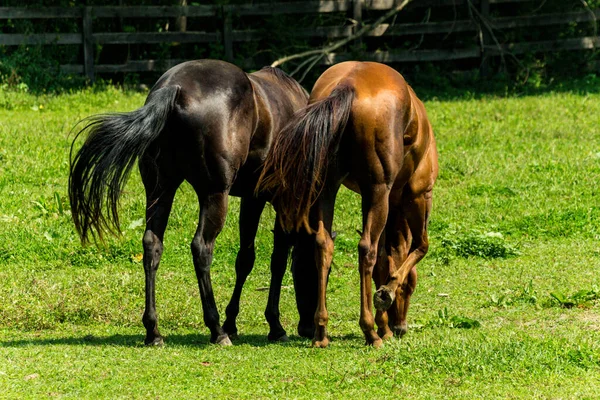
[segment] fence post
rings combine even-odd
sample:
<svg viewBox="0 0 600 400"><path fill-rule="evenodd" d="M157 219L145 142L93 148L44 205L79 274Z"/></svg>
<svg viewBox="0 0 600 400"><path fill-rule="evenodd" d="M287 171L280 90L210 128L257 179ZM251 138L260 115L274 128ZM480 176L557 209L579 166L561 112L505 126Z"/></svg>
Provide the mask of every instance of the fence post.
<svg viewBox="0 0 600 400"><path fill-rule="evenodd" d="M94 73L94 44L92 24L92 7L86 6L83 10L83 40L84 62L84 70L86 75L90 82L93 82L95 78Z"/></svg>
<svg viewBox="0 0 600 400"><path fill-rule="evenodd" d="M485 25L484 27L484 22L486 23L489 18L490 12L490 5L489 0L481 0L480 6L480 10L481 18L486 20L484 21L480 21L481 48L481 61L480 72L481 76L485 77L490 75L490 70L488 53L485 47L490 44L491 40L490 33Z"/></svg>
<svg viewBox="0 0 600 400"><path fill-rule="evenodd" d="M362 15L364 0L353 0L353 18L355 22L355 25L352 33L356 33L362 26ZM362 45L362 38L357 38L354 42L354 46L357 48Z"/></svg>
<svg viewBox="0 0 600 400"><path fill-rule="evenodd" d="M233 60L232 20L232 11L231 6L224 5L222 9L223 19L223 41L225 56L225 60L232 62Z"/></svg>

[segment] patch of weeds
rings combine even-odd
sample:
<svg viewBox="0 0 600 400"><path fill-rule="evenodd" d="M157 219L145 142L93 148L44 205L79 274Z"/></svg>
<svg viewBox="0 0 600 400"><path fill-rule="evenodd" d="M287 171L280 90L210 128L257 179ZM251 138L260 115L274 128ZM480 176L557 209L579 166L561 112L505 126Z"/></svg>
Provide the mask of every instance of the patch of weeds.
<svg viewBox="0 0 600 400"><path fill-rule="evenodd" d="M478 328L481 326L480 322L474 319L458 315L452 316L449 315L447 307L443 309L439 310L437 316L429 321L425 326L434 328L439 327L444 327L462 329L471 329Z"/></svg>
<svg viewBox="0 0 600 400"><path fill-rule="evenodd" d="M62 198L59 193L55 191L53 196L54 200L54 204L59 215L64 215L66 212L68 205L66 199Z"/></svg>
<svg viewBox="0 0 600 400"><path fill-rule="evenodd" d="M530 304L534 305L538 303L538 297L536 292L533 287L533 283L531 280L521 288L515 290L511 290L503 295L492 294L489 301L483 307L489 307L491 306L503 308L519 304Z"/></svg>
<svg viewBox="0 0 600 400"><path fill-rule="evenodd" d="M600 355L591 349L578 347L580 348L574 349L570 349L567 353L567 357L570 363L574 364L581 368L592 368L596 367L600 365Z"/></svg>
<svg viewBox="0 0 600 400"><path fill-rule="evenodd" d="M519 250L514 245L507 243L501 232L483 232L475 230L466 233L462 233L454 230L451 230L444 235L441 240L441 246L446 254L441 255L448 258L451 256L466 258L473 257L479 257L488 259L495 258L506 258L520 254Z"/></svg>
<svg viewBox="0 0 600 400"><path fill-rule="evenodd" d="M51 199L44 198L40 198L37 200L30 200L34 208L38 213L36 217L55 216L71 215L66 198L61 197L59 193L55 191Z"/></svg>
<svg viewBox="0 0 600 400"><path fill-rule="evenodd" d="M586 289L580 290L573 294L569 296L564 294L560 292L550 292L551 299L551 303L565 308L571 308L575 307L580 308L584 308L591 307L594 301L600 299L600 289L595 286L591 289L587 290Z"/></svg>

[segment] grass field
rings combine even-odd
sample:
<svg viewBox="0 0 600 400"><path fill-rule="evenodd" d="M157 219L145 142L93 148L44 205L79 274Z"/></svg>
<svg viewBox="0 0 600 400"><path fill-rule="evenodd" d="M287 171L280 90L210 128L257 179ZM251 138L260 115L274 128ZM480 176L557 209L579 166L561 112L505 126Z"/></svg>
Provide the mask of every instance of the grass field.
<svg viewBox="0 0 600 400"><path fill-rule="evenodd" d="M71 127L81 118L97 112L133 110L143 104L145 95L107 88L49 97L0 91L0 398L364 398L378 396L393 398L600 398L600 96L597 92L598 79L577 91L549 91L532 96L464 96L452 99L427 98L426 106L436 133L440 156L440 176L434 192L429 254L419 265L419 281L409 314L410 332L402 340L392 339L380 349L365 347L358 323L359 305L357 258L360 198L346 189L340 193L335 224L338 235L328 294L331 343L329 349L314 349L295 333L297 318L290 273L286 275L282 297L282 321L292 341L273 345L266 340L268 327L262 314L266 303L274 212L270 210L263 215L257 243L257 263L245 288L238 325L241 337L232 348L209 345L189 249L197 218L197 201L189 185L180 189L166 234L164 254L157 280L157 309L166 347L144 348L141 318L144 302L143 270L140 259L144 204L142 186L135 172L122 202L123 236L100 249L80 246L70 219L66 190ZM222 316L233 287L239 201L233 198L225 230L218 238L212 272L215 293Z"/></svg>

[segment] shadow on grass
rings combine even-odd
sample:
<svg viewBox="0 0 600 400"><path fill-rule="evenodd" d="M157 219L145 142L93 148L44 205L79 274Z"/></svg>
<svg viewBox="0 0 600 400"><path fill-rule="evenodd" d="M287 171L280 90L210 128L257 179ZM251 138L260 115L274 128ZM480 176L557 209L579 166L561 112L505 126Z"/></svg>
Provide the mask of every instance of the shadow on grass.
<svg viewBox="0 0 600 400"><path fill-rule="evenodd" d="M117 334L106 336L99 336L93 335L53 338L34 338L10 340L0 340L0 347L54 346L59 345L84 346L112 346L135 347L146 347L143 342L145 336L141 335L128 335ZM266 335L260 335L250 334L241 336L233 342L234 346L239 345L247 345L255 347L276 346L304 346L310 344L310 340L299 336L291 335L288 342L272 342L267 339ZM203 347L212 346L209 335L189 333L191 334L174 334L165 336L165 346L184 346Z"/></svg>
<svg viewBox="0 0 600 400"><path fill-rule="evenodd" d="M83 336L68 336L56 338L33 338L9 340L0 340L0 347L54 346L66 345L71 346L113 346L146 348L143 342L144 338L143 334L135 335L115 334L106 336L87 335ZM263 347L274 346L311 347L311 339L304 338L297 335L290 335L288 342L272 342L268 340L266 335L249 334L240 336L232 342L234 346L240 346ZM165 337L165 346L202 347L216 346L210 343L210 336L205 334L185 333L187 334L172 334ZM331 343L334 347L339 341L359 347L365 346L364 337L358 334L347 334L330 337Z"/></svg>

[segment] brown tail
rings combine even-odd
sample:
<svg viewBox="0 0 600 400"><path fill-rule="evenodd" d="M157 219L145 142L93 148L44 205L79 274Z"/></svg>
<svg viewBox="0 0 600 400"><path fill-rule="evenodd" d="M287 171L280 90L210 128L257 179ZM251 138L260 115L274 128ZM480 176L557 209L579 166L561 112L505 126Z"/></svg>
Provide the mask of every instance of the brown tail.
<svg viewBox="0 0 600 400"><path fill-rule="evenodd" d="M277 205L283 228L287 231L305 226L310 231L308 219L310 209L320 193L326 174L329 161L334 158L338 148L339 141L348 121L354 96L354 88L347 85L340 85L334 89L328 97L314 103L297 113L283 130L277 136L267 156L257 187L257 192L267 191L274 194L273 202Z"/></svg>

